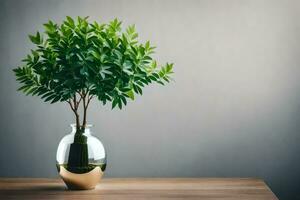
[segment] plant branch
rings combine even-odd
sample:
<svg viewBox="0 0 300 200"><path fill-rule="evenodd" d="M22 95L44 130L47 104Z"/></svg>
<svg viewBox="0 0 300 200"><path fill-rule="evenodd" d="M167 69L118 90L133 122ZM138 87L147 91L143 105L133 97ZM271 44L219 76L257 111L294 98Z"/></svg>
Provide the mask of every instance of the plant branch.
<svg viewBox="0 0 300 200"><path fill-rule="evenodd" d="M82 99L82 97L79 92L80 97L78 101L77 102L77 108L78 108L80 103Z"/></svg>
<svg viewBox="0 0 300 200"><path fill-rule="evenodd" d="M70 106L73 112L75 113L76 112L70 100L67 101L67 102Z"/></svg>
<svg viewBox="0 0 300 200"><path fill-rule="evenodd" d="M83 91L82 92L78 92L76 93L80 96L78 101L77 99L78 99L76 94L74 94L73 98L68 100L67 102L70 106L75 115L76 119L76 127L78 131L81 128L85 128L87 124L87 111L89 104L91 100L94 96L89 94L88 92ZM83 118L82 125L80 125L80 116L78 112L78 109L81 102L82 102L83 106Z"/></svg>
<svg viewBox="0 0 300 200"><path fill-rule="evenodd" d="M85 128L86 126L86 117L87 119L86 114L87 109L86 102L86 95L88 94L84 94L83 97L84 97L83 100L83 118L82 127Z"/></svg>
<svg viewBox="0 0 300 200"><path fill-rule="evenodd" d="M79 119L80 117L78 113L78 107L79 103L77 103L76 96L76 94L74 94L73 100L73 109L72 106L71 107L73 110L76 118L76 126L77 132L80 128L80 119ZM71 104L72 105L71 103L70 101L70 106Z"/></svg>
<svg viewBox="0 0 300 200"><path fill-rule="evenodd" d="M93 96L94 95L92 95L88 97L88 100L86 104L86 111L89 105L91 100L92 100Z"/></svg>
<svg viewBox="0 0 300 200"><path fill-rule="evenodd" d="M90 95L88 91L87 92L83 92L82 96L83 98L82 97L83 105L83 118L82 127L85 128L87 124L87 110L90 102L93 97L93 95Z"/></svg>

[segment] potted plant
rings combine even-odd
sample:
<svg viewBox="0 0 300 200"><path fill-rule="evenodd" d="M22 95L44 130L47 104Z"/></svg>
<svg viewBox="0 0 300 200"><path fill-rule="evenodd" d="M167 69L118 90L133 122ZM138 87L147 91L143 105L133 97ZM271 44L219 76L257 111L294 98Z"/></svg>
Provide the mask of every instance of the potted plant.
<svg viewBox="0 0 300 200"><path fill-rule="evenodd" d="M133 100L136 94L142 95L142 88L151 83L158 83L164 85L165 82L169 82L172 73L173 64L167 64L159 68L155 60L150 56L155 52L149 41L143 44L139 43L137 39L138 35L134 25L128 27L125 32L121 30L121 22L116 19L106 24L100 24L96 22L89 23L87 17L83 18L79 17L75 20L70 17L66 17L61 26L51 21L44 24L45 30L43 35L38 32L34 35L29 35L30 40L36 47L23 61L24 65L13 70L21 86L18 90L23 92L27 95L39 96L46 102L54 103L59 102L65 102L69 105L75 116L75 122L72 133L64 137L60 142L57 153L57 166L60 174L67 185L71 189L88 189L93 188L100 178L106 166L106 158L105 151L101 142L90 134L90 127L87 123L87 110L92 99L96 99L103 103L112 102L112 109L116 107L120 109L126 105L128 100Z"/></svg>

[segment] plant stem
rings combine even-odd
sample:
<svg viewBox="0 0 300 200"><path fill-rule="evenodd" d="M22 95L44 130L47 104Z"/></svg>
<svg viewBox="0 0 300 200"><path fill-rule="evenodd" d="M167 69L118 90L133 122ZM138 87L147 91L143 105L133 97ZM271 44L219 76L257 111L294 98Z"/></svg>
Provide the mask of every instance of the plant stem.
<svg viewBox="0 0 300 200"><path fill-rule="evenodd" d="M80 117L78 113L78 108L79 102L77 102L76 98L76 94L75 94L73 99L74 103L75 112L76 120L76 130L79 131L80 127Z"/></svg>
<svg viewBox="0 0 300 200"><path fill-rule="evenodd" d="M76 119L76 130L79 131L80 127L80 117L78 111L78 107L79 101L77 104L76 99L76 95L74 95L73 100L72 102L72 100L68 100L67 102L70 106L75 115Z"/></svg>
<svg viewBox="0 0 300 200"><path fill-rule="evenodd" d="M85 93L83 100L83 118L82 127L85 128L86 126L86 110L87 112L86 98L87 95Z"/></svg>
<svg viewBox="0 0 300 200"><path fill-rule="evenodd" d="M87 92L84 96L83 101L83 113L84 111L83 116L83 122L82 127L84 127L85 129L87 122L87 110L90 102L93 97L93 96L88 93Z"/></svg>
<svg viewBox="0 0 300 200"><path fill-rule="evenodd" d="M87 110L90 102L93 97L93 95L89 95L89 94L90 93L82 91L84 92L78 93L80 97L78 101L77 102L77 98L76 94L72 97L74 98L67 101L75 115L76 119L76 128L77 132L84 132L84 130L87 124ZM83 118L82 125L80 125L80 116L78 112L78 109L81 101L82 99L83 109Z"/></svg>

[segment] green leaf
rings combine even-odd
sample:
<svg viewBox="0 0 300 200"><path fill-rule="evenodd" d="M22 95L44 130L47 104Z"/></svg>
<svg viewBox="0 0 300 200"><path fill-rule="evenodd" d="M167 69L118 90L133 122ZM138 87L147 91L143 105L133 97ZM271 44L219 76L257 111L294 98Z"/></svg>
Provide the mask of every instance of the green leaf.
<svg viewBox="0 0 300 200"><path fill-rule="evenodd" d="M73 19L71 17L67 16L66 19L67 17L67 24L70 28L74 28L75 27L75 23Z"/></svg>
<svg viewBox="0 0 300 200"><path fill-rule="evenodd" d="M132 101L133 99L134 101L134 92L131 90L126 93Z"/></svg>
<svg viewBox="0 0 300 200"><path fill-rule="evenodd" d="M51 20L49 21L48 22L48 23L43 24L45 28L47 34L48 33L49 34L50 32L50 34L56 31L57 27L56 23L55 25Z"/></svg>
<svg viewBox="0 0 300 200"><path fill-rule="evenodd" d="M150 46L150 41L147 41L145 44L145 49L148 50L149 50Z"/></svg>
<svg viewBox="0 0 300 200"><path fill-rule="evenodd" d="M99 72L101 77L104 79L105 79L106 75L109 75L113 73L107 69L109 69L112 67L108 66L102 66L100 72Z"/></svg>
<svg viewBox="0 0 300 200"><path fill-rule="evenodd" d="M62 98L60 96L56 96L51 102L51 104L52 104L60 100Z"/></svg>
<svg viewBox="0 0 300 200"><path fill-rule="evenodd" d="M127 101L125 97L123 96L120 97L124 105L127 105Z"/></svg>
<svg viewBox="0 0 300 200"><path fill-rule="evenodd" d="M50 91L46 93L44 93L41 97L41 98L45 98L51 95L53 95L53 93L54 92Z"/></svg>
<svg viewBox="0 0 300 200"><path fill-rule="evenodd" d="M28 89L28 85L24 85L20 87L19 86L18 91L23 91L27 89Z"/></svg>
<svg viewBox="0 0 300 200"><path fill-rule="evenodd" d="M46 102L52 100L56 97L56 94L53 94L49 96L44 100Z"/></svg>
<svg viewBox="0 0 300 200"><path fill-rule="evenodd" d="M112 109L116 108L115 107L118 103L119 99L118 98L114 98L112 104Z"/></svg>
<svg viewBox="0 0 300 200"><path fill-rule="evenodd" d="M122 109L122 102L120 98L118 100L118 105L119 109Z"/></svg>
<svg viewBox="0 0 300 200"><path fill-rule="evenodd" d="M37 45L41 44L42 40L41 39L40 33L38 31L36 35L37 36L29 35L29 37L32 43L36 44Z"/></svg>

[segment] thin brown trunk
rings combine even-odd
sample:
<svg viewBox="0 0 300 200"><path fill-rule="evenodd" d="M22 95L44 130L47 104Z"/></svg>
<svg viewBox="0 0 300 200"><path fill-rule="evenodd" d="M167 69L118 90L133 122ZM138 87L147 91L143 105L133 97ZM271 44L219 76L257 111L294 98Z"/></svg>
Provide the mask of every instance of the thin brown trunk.
<svg viewBox="0 0 300 200"><path fill-rule="evenodd" d="M87 124L87 110L90 102L93 97L92 95L90 96L89 94L85 94L83 100L83 125L82 123L83 128L85 128Z"/></svg>
<svg viewBox="0 0 300 200"><path fill-rule="evenodd" d="M86 115L87 108L86 101L86 96L84 96L83 101L83 120L82 127L85 128L86 126L86 120L87 122Z"/></svg>
<svg viewBox="0 0 300 200"><path fill-rule="evenodd" d="M79 101L77 104L76 99L76 95L74 95L73 100L74 101L68 100L67 102L70 106L75 115L76 121L76 130L79 131L80 129L80 117L78 111L78 107Z"/></svg>
<svg viewBox="0 0 300 200"><path fill-rule="evenodd" d="M80 123L79 114L75 114L76 118L76 130L78 131L80 128Z"/></svg>
<svg viewBox="0 0 300 200"><path fill-rule="evenodd" d="M74 107L76 119L76 130L79 131L80 129L80 118L79 120L80 117L78 113L78 106L79 102L77 102L76 98L76 94L74 94L74 98L73 99L74 103Z"/></svg>

